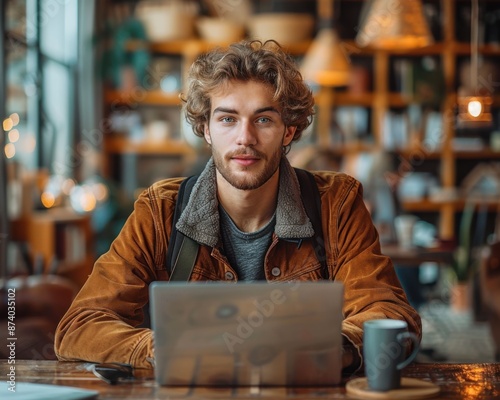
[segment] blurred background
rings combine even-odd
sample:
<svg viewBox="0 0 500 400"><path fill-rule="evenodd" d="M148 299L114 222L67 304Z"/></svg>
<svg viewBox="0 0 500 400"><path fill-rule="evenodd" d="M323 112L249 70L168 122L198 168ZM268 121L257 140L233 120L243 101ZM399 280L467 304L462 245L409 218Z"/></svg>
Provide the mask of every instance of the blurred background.
<svg viewBox="0 0 500 400"><path fill-rule="evenodd" d="M430 350L421 354L431 360L491 360L497 352L494 330L499 328L490 292L500 289L498 263L492 262L491 247L498 240L500 196L500 2L491 0L279 0L137 0L5 0L1 1L0 94L0 277L26 291L27 317L33 316L33 302L37 302L42 321L31 345L27 345L26 358L53 358L51 332L69 302L88 276L97 257L106 251L122 226L139 192L159 179L198 173L209 156L207 145L193 134L183 117L179 96L184 90L186 72L193 60L205 51L246 38L275 39L294 57L316 98L316 117L300 142L294 144L288 158L297 167L347 172L363 182L365 200L380 234L383 252L391 256L410 301L424 316L424 345ZM27 289L37 286L47 302ZM482 275L491 285L482 284Z"/></svg>

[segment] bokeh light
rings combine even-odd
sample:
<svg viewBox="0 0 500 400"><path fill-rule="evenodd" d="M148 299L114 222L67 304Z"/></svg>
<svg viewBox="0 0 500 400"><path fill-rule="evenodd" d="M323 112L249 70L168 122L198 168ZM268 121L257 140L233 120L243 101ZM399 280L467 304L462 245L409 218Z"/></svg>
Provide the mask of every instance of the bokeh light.
<svg viewBox="0 0 500 400"><path fill-rule="evenodd" d="M9 116L9 118L6 118L3 122L3 130L7 132L11 130L12 129L14 125L12 120Z"/></svg>
<svg viewBox="0 0 500 400"><path fill-rule="evenodd" d="M109 195L108 187L103 183L98 181L99 182L94 182L91 184L92 190L98 202L101 203L107 200Z"/></svg>
<svg viewBox="0 0 500 400"><path fill-rule="evenodd" d="M96 207L97 201L91 187L87 185L83 185L81 186L77 185L71 190L70 197L70 202L72 207L76 212L81 213L87 213L93 211Z"/></svg>
<svg viewBox="0 0 500 400"><path fill-rule="evenodd" d="M4 150L5 154L8 159L10 159L14 157L16 153L16 149L14 144L10 143L9 143L5 145Z"/></svg>
<svg viewBox="0 0 500 400"><path fill-rule="evenodd" d="M10 142L12 143L16 143L19 139L20 135L18 130L16 129L12 129L12 130L8 132L8 137Z"/></svg>
<svg viewBox="0 0 500 400"><path fill-rule="evenodd" d="M70 178L66 178L62 183L61 188L62 191L65 195L69 196L71 192L71 190L75 187L76 183L75 180L74 180Z"/></svg>
<svg viewBox="0 0 500 400"><path fill-rule="evenodd" d="M480 115L481 115L483 107L481 102L477 100L473 100L468 103L468 111L470 115L476 118Z"/></svg>
<svg viewBox="0 0 500 400"><path fill-rule="evenodd" d="M42 205L46 208L50 208L54 206L55 205L55 201L56 199L53 193L45 191L45 192L42 193L41 197L41 201Z"/></svg>
<svg viewBox="0 0 500 400"><path fill-rule="evenodd" d="M12 113L9 118L10 118L13 124L13 126L17 126L19 124L20 120L19 115L16 113Z"/></svg>
<svg viewBox="0 0 500 400"><path fill-rule="evenodd" d="M30 136L25 137L23 141L22 140L23 146L23 150L27 153L32 153L35 151L36 147L36 140L34 136L32 135L28 135Z"/></svg>

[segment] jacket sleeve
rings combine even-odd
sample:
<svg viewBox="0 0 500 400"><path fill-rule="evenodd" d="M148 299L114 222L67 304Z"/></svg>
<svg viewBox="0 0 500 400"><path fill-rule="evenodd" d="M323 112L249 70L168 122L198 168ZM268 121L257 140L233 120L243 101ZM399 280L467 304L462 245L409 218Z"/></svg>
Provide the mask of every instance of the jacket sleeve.
<svg viewBox="0 0 500 400"><path fill-rule="evenodd" d="M345 176L344 185L338 185L335 189L335 196L342 196L340 207L332 211L322 210L329 213L329 226L325 227L333 240L329 240L330 252L334 258L332 275L335 280L341 281L344 285L344 318L342 330L343 334L358 350L358 355L362 361L363 322L373 319L395 319L407 321L409 332L414 332L421 340L421 320L418 314L410 305L402 288L390 258L381 254L378 234L363 200L363 193L361 184L353 178ZM325 193L327 197L332 194Z"/></svg>
<svg viewBox="0 0 500 400"><path fill-rule="evenodd" d="M153 332L147 328L140 328L144 318L143 307L147 305L149 283L157 278L158 272L164 262L165 248L160 221L164 215L154 209L156 204L146 190L137 200L133 211L119 234L112 244L109 251L97 260L91 274L58 326L55 337L55 353L60 360L81 360L93 362L113 362L128 363L138 368L152 368L153 346Z"/></svg>

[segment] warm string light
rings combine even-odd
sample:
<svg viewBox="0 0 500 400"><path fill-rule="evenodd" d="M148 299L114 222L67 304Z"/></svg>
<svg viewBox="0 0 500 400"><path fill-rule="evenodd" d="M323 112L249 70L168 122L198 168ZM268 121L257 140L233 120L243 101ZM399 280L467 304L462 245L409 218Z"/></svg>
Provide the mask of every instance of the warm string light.
<svg viewBox="0 0 500 400"><path fill-rule="evenodd" d="M13 126L17 126L19 124L20 120L18 113L15 113L11 114L9 118L10 118L13 123Z"/></svg>
<svg viewBox="0 0 500 400"><path fill-rule="evenodd" d="M8 132L8 137L10 142L12 143L16 143L19 139L20 135L18 130L16 129L12 129L12 130Z"/></svg>
<svg viewBox="0 0 500 400"><path fill-rule="evenodd" d="M16 150L14 144L12 143L7 143L4 148L4 152L6 156L8 159L12 159L15 155L16 154Z"/></svg>
<svg viewBox="0 0 500 400"><path fill-rule="evenodd" d="M10 115L8 118L4 119L2 123L2 127L4 131L8 136L10 143L6 143L4 147L4 152L7 159L11 159L15 156L16 152L15 146L10 139L11 132L10 132L16 124L15 125L15 120Z"/></svg>
<svg viewBox="0 0 500 400"><path fill-rule="evenodd" d="M9 131L19 124L19 115L16 113L14 113L4 120L2 126L4 131L8 132Z"/></svg>
<svg viewBox="0 0 500 400"><path fill-rule="evenodd" d="M8 140L4 147L4 152L6 157L10 159L14 158L17 152L16 145L14 144L18 143L23 146L23 150L27 152L33 152L36 146L36 142L34 138L30 138L29 136L26 136L24 141L20 142L21 136L20 131L16 128L20 122L20 118L18 113L12 113L9 117L5 118L2 123L2 127L6 135Z"/></svg>
<svg viewBox="0 0 500 400"><path fill-rule="evenodd" d="M75 180L58 175L53 175L48 180L40 196L40 203L47 209L65 205L67 198L70 206L78 213L88 213L94 211L98 205L106 201L109 196L109 191L107 186L96 178L92 178L79 186ZM19 114L13 113L2 121L2 127L7 136L8 140L4 147L4 152L8 160L14 158L16 154L16 148L15 143L19 143L23 150L27 152L33 152L36 147L36 140L33 135L26 135L21 139L21 134L19 130L15 128L20 122Z"/></svg>
<svg viewBox="0 0 500 400"><path fill-rule="evenodd" d="M3 130L7 132L11 130L13 127L14 126L13 123L12 119L9 117L10 118L6 118L3 122Z"/></svg>

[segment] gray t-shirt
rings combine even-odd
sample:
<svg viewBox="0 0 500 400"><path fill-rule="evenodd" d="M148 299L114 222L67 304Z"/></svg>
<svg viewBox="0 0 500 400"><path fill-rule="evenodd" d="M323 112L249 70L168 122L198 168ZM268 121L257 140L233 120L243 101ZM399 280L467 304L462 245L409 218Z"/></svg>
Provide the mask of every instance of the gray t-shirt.
<svg viewBox="0 0 500 400"><path fill-rule="evenodd" d="M220 226L224 249L226 255L231 265L238 275L239 280L250 281L265 280L264 265L264 258L272 240L276 219L275 214L271 219L264 227L257 231L249 233L240 231L222 206L219 206L220 220Z"/></svg>

